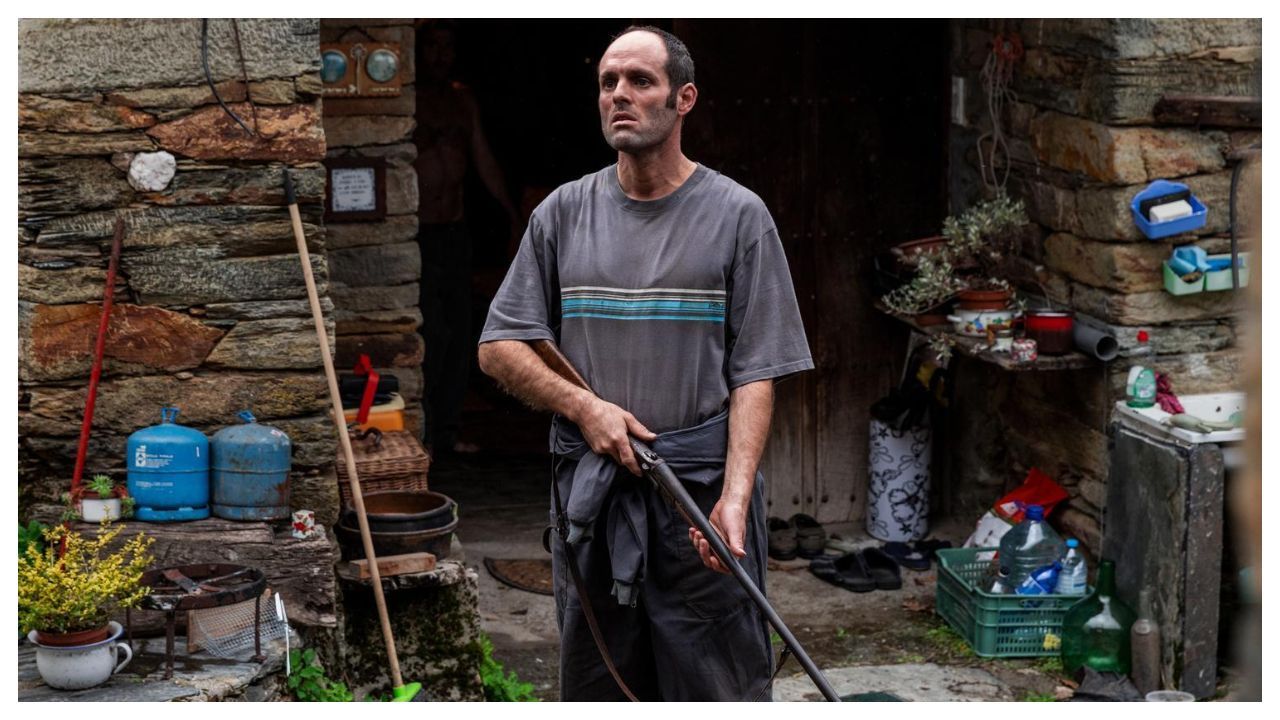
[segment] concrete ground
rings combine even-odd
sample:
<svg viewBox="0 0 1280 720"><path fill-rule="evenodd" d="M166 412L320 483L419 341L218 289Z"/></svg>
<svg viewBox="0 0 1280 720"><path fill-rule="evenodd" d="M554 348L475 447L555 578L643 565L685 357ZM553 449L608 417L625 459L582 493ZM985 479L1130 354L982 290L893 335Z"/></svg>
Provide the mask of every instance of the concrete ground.
<svg viewBox="0 0 1280 720"><path fill-rule="evenodd" d="M886 691L908 700L1001 700L1050 699L1068 694L1055 660L982 660L934 614L935 570L921 573L905 571L903 589L856 594L825 583L808 572L808 561L770 562L766 593L784 620L839 693ZM540 537L548 518L550 461L545 449L546 418L538 415L531 423L513 426L497 410L469 434L485 448L479 455L438 458L431 469L431 487L454 498L461 508L458 535L465 550L465 561L479 572L481 624L493 641L496 659L535 687L535 695L544 700L557 700L557 636L553 598L513 589L495 580L483 566L483 558L544 558ZM776 700L821 699L816 690L796 661L789 660L775 686ZM960 545L970 528L969 522L941 522L932 535ZM878 544L854 525L828 526L827 530L863 545Z"/></svg>

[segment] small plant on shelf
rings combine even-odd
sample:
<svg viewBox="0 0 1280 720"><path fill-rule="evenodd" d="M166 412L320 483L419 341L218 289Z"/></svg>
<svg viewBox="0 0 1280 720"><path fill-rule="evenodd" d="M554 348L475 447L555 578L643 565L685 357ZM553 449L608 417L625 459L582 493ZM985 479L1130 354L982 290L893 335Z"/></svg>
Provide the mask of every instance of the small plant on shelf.
<svg viewBox="0 0 1280 720"><path fill-rule="evenodd" d="M95 473L89 481L71 493L77 516L88 522L110 521L133 516L134 500L129 495L124 485L113 482L109 475Z"/></svg>
<svg viewBox="0 0 1280 720"><path fill-rule="evenodd" d="M1018 230L1028 223L1024 205L1001 193L992 200L981 202L957 216L948 217L944 222L942 234L948 242L936 252L921 255L913 278L904 285L884 295L880 300L892 312L905 315L916 315L941 305L962 292L971 291L992 291L1007 296L1012 291L1005 276L1008 260L1017 254L1020 244Z"/></svg>

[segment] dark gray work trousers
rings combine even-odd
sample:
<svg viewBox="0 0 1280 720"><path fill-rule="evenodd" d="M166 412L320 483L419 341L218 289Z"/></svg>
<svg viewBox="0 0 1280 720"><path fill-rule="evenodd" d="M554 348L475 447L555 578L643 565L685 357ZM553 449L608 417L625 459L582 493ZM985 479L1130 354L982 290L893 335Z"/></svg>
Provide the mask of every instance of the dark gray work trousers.
<svg viewBox="0 0 1280 720"><path fill-rule="evenodd" d="M648 538L641 591L635 607L621 605L610 593L612 586L606 511L597 516L592 539L570 547L576 556L592 608L614 662L625 682L641 701L736 701L771 700L772 657L769 624L734 577L714 572L704 566L688 537L688 525L647 480L620 469L604 505L627 483L639 483L646 499ZM626 701L609 672L592 637L566 563L564 542L553 534L553 572L558 623L560 630L560 700L565 701ZM759 588L764 589L767 548L763 478L758 473L750 505L743 566ZM709 515L722 491L723 480L710 484L684 483L704 515ZM570 494L576 460L554 455L554 475L564 502ZM555 523L555 504L552 500L551 520Z"/></svg>

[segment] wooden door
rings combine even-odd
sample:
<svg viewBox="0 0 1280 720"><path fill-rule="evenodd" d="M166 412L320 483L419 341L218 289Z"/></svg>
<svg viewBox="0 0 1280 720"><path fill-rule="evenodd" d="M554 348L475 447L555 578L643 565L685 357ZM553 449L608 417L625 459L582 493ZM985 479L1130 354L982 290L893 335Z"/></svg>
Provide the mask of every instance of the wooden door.
<svg viewBox="0 0 1280 720"><path fill-rule="evenodd" d="M936 233L946 210L947 27L945 22L674 21L670 28L688 44L697 66L699 102L686 124L684 152L759 193L773 215L786 251L816 368L779 384L773 427L762 468L769 486L770 514L785 517L802 511L824 522L861 521L865 508L868 408L896 382L907 337L905 331L873 310L872 257L899 242Z"/></svg>

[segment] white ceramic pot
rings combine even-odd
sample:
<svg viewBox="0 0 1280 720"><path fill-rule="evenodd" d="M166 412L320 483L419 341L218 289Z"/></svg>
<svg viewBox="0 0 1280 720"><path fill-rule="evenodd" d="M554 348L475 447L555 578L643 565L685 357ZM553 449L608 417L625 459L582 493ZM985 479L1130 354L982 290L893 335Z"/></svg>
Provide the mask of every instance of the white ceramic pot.
<svg viewBox="0 0 1280 720"><path fill-rule="evenodd" d="M950 315L946 318L952 322L955 332L964 335L974 337L985 337L987 327L991 325L1000 325L1011 326L1015 311L1009 309L997 310L965 310L961 309L956 311L956 315Z"/></svg>
<svg viewBox="0 0 1280 720"><path fill-rule="evenodd" d="M117 498L102 499L84 498L81 501L81 517L86 522L99 522L105 519L111 521L118 520L121 516L121 500Z"/></svg>
<svg viewBox="0 0 1280 720"><path fill-rule="evenodd" d="M42 645L36 641L36 631L29 632L28 639L36 648L37 667L41 676L47 685L56 689L73 690L91 688L106 682L111 676L126 666L132 660L132 652L128 644L115 642L124 631L119 623L111 621L111 633L107 639L90 645L59 647ZM125 658L119 661L119 654L122 650Z"/></svg>

